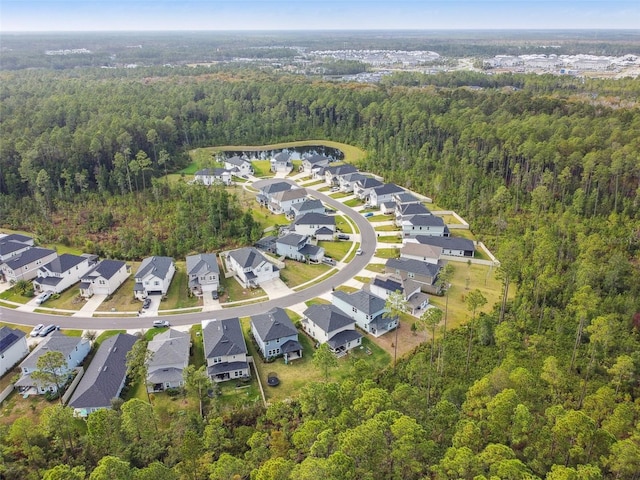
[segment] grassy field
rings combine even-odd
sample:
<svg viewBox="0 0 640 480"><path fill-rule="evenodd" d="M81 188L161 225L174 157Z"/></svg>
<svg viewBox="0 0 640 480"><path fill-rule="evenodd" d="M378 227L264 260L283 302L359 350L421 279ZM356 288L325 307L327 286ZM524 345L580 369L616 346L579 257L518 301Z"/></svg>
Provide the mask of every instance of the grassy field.
<svg viewBox="0 0 640 480"><path fill-rule="evenodd" d="M263 207L258 207L258 209L252 210L254 220L259 223L264 230L270 227L288 225L290 222L284 214L275 215L268 210L267 208Z"/></svg>
<svg viewBox="0 0 640 480"><path fill-rule="evenodd" d="M399 256L399 249L395 248L381 248L376 250L375 255L377 257L387 259L394 258L398 258Z"/></svg>
<svg viewBox="0 0 640 480"><path fill-rule="evenodd" d="M376 222L391 221L395 218L391 215L374 215L366 218L369 220L367 221L372 222Z"/></svg>
<svg viewBox="0 0 640 480"><path fill-rule="evenodd" d="M271 167L271 164L269 160L255 160L251 162L254 170L254 176L259 177L273 177L274 173L270 171Z"/></svg>
<svg viewBox="0 0 640 480"><path fill-rule="evenodd" d="M342 232L348 234L350 234L354 232L352 225L346 219L343 215L337 215L335 216L336 222L336 228Z"/></svg>
<svg viewBox="0 0 640 480"><path fill-rule="evenodd" d="M457 224L459 225L463 224L454 216L449 214L444 214L446 215L436 215L441 218L442 218L446 225L455 225Z"/></svg>
<svg viewBox="0 0 640 480"><path fill-rule="evenodd" d="M80 296L79 288L77 284L75 284L63 292L56 298L53 296L43 304L44 307L68 310L79 310L86 302L86 300Z"/></svg>
<svg viewBox="0 0 640 480"><path fill-rule="evenodd" d="M351 208L362 205L363 203L363 201L358 198L353 198L343 202L345 206L351 207Z"/></svg>
<svg viewBox="0 0 640 480"><path fill-rule="evenodd" d="M140 309L142 305L140 301L135 299L133 295L133 290L135 283L134 277L131 274L127 279L116 291L113 295L106 300L98 307L97 311L111 311L115 309L114 311L136 311ZM136 271L133 267L131 271Z"/></svg>
<svg viewBox="0 0 640 480"><path fill-rule="evenodd" d="M176 261L176 270L166 297L160 302L160 310L170 310L182 308L189 308L199 306L201 302L197 296L188 296L188 276L186 272L186 265L184 261Z"/></svg>
<svg viewBox="0 0 640 480"><path fill-rule="evenodd" d="M346 197L352 195L351 193L339 192L336 192L329 194L329 196L334 199L338 199Z"/></svg>
<svg viewBox="0 0 640 480"><path fill-rule="evenodd" d="M233 277L226 279L221 276L220 282L224 289L224 293L220 298L221 303L255 299L266 295L263 289L259 288L251 289L246 289Z"/></svg>
<svg viewBox="0 0 640 480"><path fill-rule="evenodd" d="M336 290L342 291L348 293L352 293L358 291L359 289L357 288L345 285L342 285L335 287L335 291Z"/></svg>
<svg viewBox="0 0 640 480"><path fill-rule="evenodd" d="M378 241L380 242L387 243L402 243L402 238L396 235L392 236L382 236L378 237Z"/></svg>
<svg viewBox="0 0 640 480"><path fill-rule="evenodd" d="M288 287L293 288L315 279L323 275L331 269L331 267L325 264L308 264L289 259L285 260L286 267L281 272L281 278Z"/></svg>
<svg viewBox="0 0 640 480"><path fill-rule="evenodd" d="M353 276L354 280L358 281L364 284L367 284L371 282L371 278L370 277L358 276Z"/></svg>
<svg viewBox="0 0 640 480"><path fill-rule="evenodd" d="M30 301L34 297L26 297L16 292L14 287L10 287L10 288L0 293L0 299L18 303L24 304Z"/></svg>
<svg viewBox="0 0 640 480"><path fill-rule="evenodd" d="M307 183L304 183L304 187L308 187L318 185L326 182L323 181L325 180L320 179L315 181Z"/></svg>
<svg viewBox="0 0 640 480"><path fill-rule="evenodd" d="M345 257L351 246L353 242L349 241L320 241L317 245L325 249L326 255L332 258L337 261L341 260Z"/></svg>
<svg viewBox="0 0 640 480"><path fill-rule="evenodd" d="M375 229L378 232L400 232L400 229L394 225L379 225L381 226L376 226Z"/></svg>

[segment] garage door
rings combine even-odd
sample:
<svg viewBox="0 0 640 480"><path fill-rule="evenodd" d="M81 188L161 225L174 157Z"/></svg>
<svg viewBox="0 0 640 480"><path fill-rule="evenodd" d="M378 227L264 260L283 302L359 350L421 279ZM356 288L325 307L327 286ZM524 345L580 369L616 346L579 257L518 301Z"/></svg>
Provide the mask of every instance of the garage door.
<svg viewBox="0 0 640 480"><path fill-rule="evenodd" d="M149 290L148 295L162 295L162 291L150 291Z"/></svg>

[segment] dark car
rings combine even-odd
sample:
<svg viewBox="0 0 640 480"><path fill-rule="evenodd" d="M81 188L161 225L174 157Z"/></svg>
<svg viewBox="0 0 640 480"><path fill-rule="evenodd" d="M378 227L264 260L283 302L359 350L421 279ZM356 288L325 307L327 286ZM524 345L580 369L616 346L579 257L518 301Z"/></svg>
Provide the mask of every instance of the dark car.
<svg viewBox="0 0 640 480"><path fill-rule="evenodd" d="M144 309L148 309L149 308L151 304L151 300L150 298L146 298L143 302L143 307Z"/></svg>
<svg viewBox="0 0 640 480"><path fill-rule="evenodd" d="M217 300L219 299L219 295L217 290L214 290L210 293L212 293L212 299Z"/></svg>
<svg viewBox="0 0 640 480"><path fill-rule="evenodd" d="M336 235L336 238L340 240L348 240L350 239L349 235L342 233L340 233Z"/></svg>

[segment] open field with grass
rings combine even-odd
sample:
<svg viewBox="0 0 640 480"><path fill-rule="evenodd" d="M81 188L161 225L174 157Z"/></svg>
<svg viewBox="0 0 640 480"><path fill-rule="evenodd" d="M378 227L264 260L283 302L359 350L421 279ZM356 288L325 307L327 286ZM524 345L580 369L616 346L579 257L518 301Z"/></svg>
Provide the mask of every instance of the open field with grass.
<svg viewBox="0 0 640 480"><path fill-rule="evenodd" d="M257 222L262 226L263 230L272 227L279 226L288 225L290 222L284 214L275 215L269 211L266 207L258 207L257 203L252 211L253 218Z"/></svg>
<svg viewBox="0 0 640 480"><path fill-rule="evenodd" d="M449 214L445 214L443 215L436 215L441 218L442 218L446 225L462 225L462 223L454 216Z"/></svg>
<svg viewBox="0 0 640 480"><path fill-rule="evenodd" d="M107 299L98 307L97 311L101 311L106 312L114 310L115 311L136 311L140 309L142 305L140 301L135 299L133 295L133 290L135 283L133 275L130 275L127 279L114 293L111 297ZM137 270L137 266L132 268L132 271Z"/></svg>
<svg viewBox="0 0 640 480"><path fill-rule="evenodd" d="M254 176L259 177L273 177L274 174L271 170L271 164L269 160L253 160L251 163L254 170Z"/></svg>
<svg viewBox="0 0 640 480"><path fill-rule="evenodd" d="M400 229L394 225L379 225L381 226L376 226L375 229L378 232L396 232L400 233Z"/></svg>
<svg viewBox="0 0 640 480"><path fill-rule="evenodd" d="M287 259L285 262L286 268L280 272L280 277L289 288L293 288L318 278L323 275L331 269L331 267L325 264L309 264Z"/></svg>
<svg viewBox="0 0 640 480"><path fill-rule="evenodd" d="M332 258L337 261L341 261L345 257L351 246L353 242L349 241L320 241L317 245L325 249L326 255Z"/></svg>

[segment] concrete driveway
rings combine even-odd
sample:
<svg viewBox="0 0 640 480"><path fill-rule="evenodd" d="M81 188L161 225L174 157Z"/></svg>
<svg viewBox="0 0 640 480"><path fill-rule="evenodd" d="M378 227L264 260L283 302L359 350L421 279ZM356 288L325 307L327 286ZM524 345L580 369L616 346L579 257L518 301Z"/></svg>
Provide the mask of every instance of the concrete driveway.
<svg viewBox="0 0 640 480"><path fill-rule="evenodd" d="M90 298L89 298L83 307L76 313L72 316L83 317L91 317L94 312L101 304L107 297L107 295L94 295Z"/></svg>
<svg viewBox="0 0 640 480"><path fill-rule="evenodd" d="M261 283L260 286L267 294L270 300L277 298L281 298L286 296L294 292L280 279L274 279L267 282Z"/></svg>

